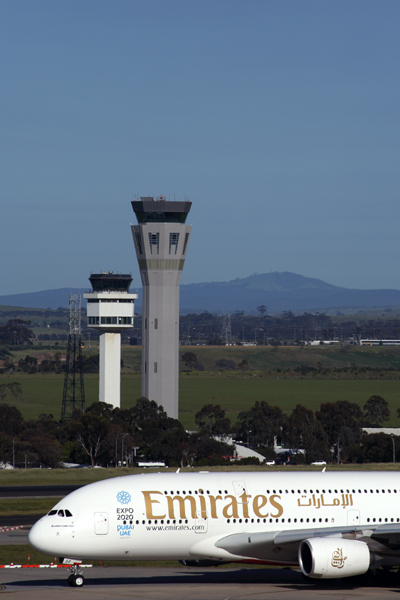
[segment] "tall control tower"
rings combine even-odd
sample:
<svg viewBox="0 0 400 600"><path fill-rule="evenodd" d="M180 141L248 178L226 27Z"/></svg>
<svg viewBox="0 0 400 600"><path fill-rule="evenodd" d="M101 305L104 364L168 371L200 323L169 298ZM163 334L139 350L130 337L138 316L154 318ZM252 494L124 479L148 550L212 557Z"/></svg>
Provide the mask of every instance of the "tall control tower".
<svg viewBox="0 0 400 600"><path fill-rule="evenodd" d="M132 206L139 224L131 226L143 286L142 333L142 396L155 401L164 408L170 417L178 418L179 402L179 286L192 226L185 226L186 219L191 207L191 201L165 201L161 195L155 199L151 197L141 197L139 201L133 201Z"/></svg>
<svg viewBox="0 0 400 600"><path fill-rule="evenodd" d="M92 286L92 293L84 293L84 298L88 300L87 309L88 327L96 329L100 332L100 367L99 400L111 404L115 407L120 407L120 379L121 357L121 332L125 329L132 328L134 315L134 300L138 298L137 294L129 293L129 288L133 278L129 275L121 274L114 274L112 270L107 273L93 274L89 279Z"/></svg>

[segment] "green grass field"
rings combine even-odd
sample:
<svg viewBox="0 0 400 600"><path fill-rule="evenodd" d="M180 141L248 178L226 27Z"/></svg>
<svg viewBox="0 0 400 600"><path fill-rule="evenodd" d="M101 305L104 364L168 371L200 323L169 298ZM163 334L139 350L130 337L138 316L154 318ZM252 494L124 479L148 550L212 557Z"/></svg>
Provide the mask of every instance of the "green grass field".
<svg viewBox="0 0 400 600"><path fill-rule="evenodd" d="M257 400L264 400L270 404L279 406L288 415L298 403L316 411L323 402L335 402L339 400L346 400L357 403L362 407L371 395L380 395L389 402L392 417L386 426L400 426L396 411L400 406L400 382L393 380L354 380L274 379L257 376L222 373L195 375L197 374L180 374L180 420L186 429L195 429L195 413L206 404L219 404L226 410L231 422L235 422L239 411L250 409ZM63 375L35 376L17 374L6 378L2 377L1 382L18 381L22 384L23 393L19 402L15 402L10 397L6 401L16 406L22 413L25 419L36 418L43 413L52 414L56 420L60 419L63 388ZM139 374L122 375L121 384L121 407L126 408L133 406L141 394L141 378ZM98 400L98 375L85 375L86 406Z"/></svg>
<svg viewBox="0 0 400 600"><path fill-rule="evenodd" d="M252 348L234 347L188 347L180 349L181 354L186 351L194 351L206 368L204 372L180 372L180 420L187 429L195 429L194 414L206 404L221 404L234 424L239 411L249 409L258 400L264 400L288 413L299 403L313 410L318 410L322 402L334 402L344 400L357 403L362 407L372 394L383 396L389 403L391 411L391 420L385 424L389 426L400 425L396 412L400 405L400 347L351 348L344 353L333 347L256 347ZM41 413L52 414L56 420L60 419L64 376L51 374L28 375L19 372L0 376L0 383L18 382L22 384L23 394L17 403L9 392L5 402L16 405L26 419L37 418ZM141 395L141 374L137 372L141 358L141 348L123 346L122 353L125 366L121 378L121 407L130 408ZM85 374L85 386L86 406L98 400L99 379L97 374ZM249 371L224 371L216 368L216 362L222 358L233 359L237 364L246 358L250 367ZM298 367L312 367L320 369L303 377L292 370ZM365 372L361 369L366 367L380 369L393 368L397 371ZM334 371L343 367L353 369L345 373ZM84 350L88 353L98 352L96 348Z"/></svg>

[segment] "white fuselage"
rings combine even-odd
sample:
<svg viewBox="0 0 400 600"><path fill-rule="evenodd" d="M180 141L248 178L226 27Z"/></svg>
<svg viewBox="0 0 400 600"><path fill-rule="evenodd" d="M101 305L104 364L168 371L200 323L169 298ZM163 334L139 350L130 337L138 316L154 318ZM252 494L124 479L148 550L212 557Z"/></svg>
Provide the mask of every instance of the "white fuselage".
<svg viewBox="0 0 400 600"><path fill-rule="evenodd" d="M383 524L400 523L400 474L375 472L314 472L284 473L280 472L196 473L157 473L119 477L91 484L72 493L59 502L50 513L38 521L30 531L29 540L33 547L47 554L80 559L137 560L157 560L162 559L236 561L248 559L280 564L297 562L297 544L282 551L265 542L258 554L251 543L254 534L272 535L322 529L352 527L358 531L369 531ZM229 549L229 540L220 547L219 540L232 536L231 540L243 539L234 534L241 534L251 551ZM246 548L241 541L238 548Z"/></svg>

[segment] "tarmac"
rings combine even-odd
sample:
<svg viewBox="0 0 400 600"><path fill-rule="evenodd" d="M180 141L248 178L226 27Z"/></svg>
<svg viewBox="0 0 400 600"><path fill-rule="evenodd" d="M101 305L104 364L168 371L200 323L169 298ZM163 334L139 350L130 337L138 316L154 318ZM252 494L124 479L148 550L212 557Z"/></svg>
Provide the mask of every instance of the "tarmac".
<svg viewBox="0 0 400 600"><path fill-rule="evenodd" d="M252 569L244 567L232 568L155 568L101 567L97 566L85 570L85 585L81 588L71 588L67 585L68 569L28 569L0 570L0 594L6 594L15 600L45 600L57 598L73 598L104 600L112 598L133 598L137 600L287 600L318 600L399 599L400 586L391 581L378 587L357 587L345 580L339 581L327 581L323 585L305 582L299 571L290 569Z"/></svg>

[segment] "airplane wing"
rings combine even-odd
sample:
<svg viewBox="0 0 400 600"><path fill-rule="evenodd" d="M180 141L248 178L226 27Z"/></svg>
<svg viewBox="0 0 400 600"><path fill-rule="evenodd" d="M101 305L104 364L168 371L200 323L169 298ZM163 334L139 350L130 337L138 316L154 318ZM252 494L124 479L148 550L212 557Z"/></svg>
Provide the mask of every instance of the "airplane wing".
<svg viewBox="0 0 400 600"><path fill-rule="evenodd" d="M246 558L266 561L294 563L298 563L298 547L303 540L315 538L336 538L352 540L360 540L373 547L384 546L393 551L400 549L400 523L395 523L368 528L351 526L301 529L296 530L253 533L238 533L197 543L191 548L190 553L193 557L222 560L242 560Z"/></svg>

